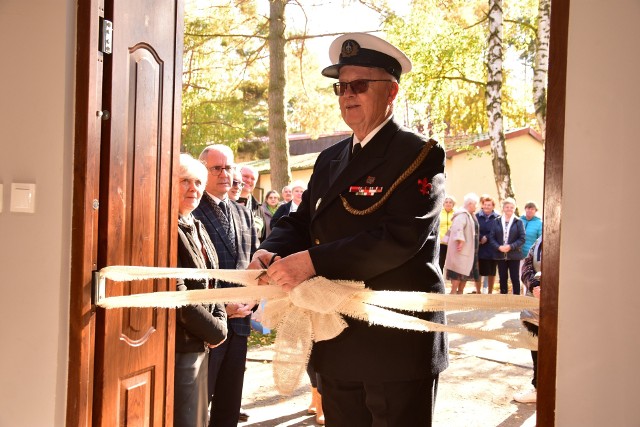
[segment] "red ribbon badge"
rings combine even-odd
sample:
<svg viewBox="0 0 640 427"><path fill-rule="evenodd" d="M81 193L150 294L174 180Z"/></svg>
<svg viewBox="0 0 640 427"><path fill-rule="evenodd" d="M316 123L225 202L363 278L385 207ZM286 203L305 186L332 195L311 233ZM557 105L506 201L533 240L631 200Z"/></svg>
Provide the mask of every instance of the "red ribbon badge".
<svg viewBox="0 0 640 427"><path fill-rule="evenodd" d="M427 181L429 180L425 177L426 178L420 179L418 180L418 184L420 193L423 195L428 195L430 190L433 186Z"/></svg>

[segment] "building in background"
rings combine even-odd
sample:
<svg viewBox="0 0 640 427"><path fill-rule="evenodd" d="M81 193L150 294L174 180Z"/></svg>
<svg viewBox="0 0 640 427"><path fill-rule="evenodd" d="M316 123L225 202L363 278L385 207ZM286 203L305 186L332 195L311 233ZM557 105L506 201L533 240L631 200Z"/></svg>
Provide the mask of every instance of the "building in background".
<svg viewBox="0 0 640 427"><path fill-rule="evenodd" d="M482 194L486 193L497 199L497 193L491 161L490 142L488 133L468 136L445 138L446 156L446 191L461 200L464 195L471 192ZM505 132L506 143L514 190L519 211L524 212L524 206L530 199L542 207L544 179L544 153L541 136L529 127ZM342 132L313 141L308 138L297 138L293 135L290 141L290 165L293 179L308 182L319 152L342 139L349 136L351 132ZM244 163L254 167L260 172L256 187L260 194L264 194L271 189L270 162L268 158Z"/></svg>

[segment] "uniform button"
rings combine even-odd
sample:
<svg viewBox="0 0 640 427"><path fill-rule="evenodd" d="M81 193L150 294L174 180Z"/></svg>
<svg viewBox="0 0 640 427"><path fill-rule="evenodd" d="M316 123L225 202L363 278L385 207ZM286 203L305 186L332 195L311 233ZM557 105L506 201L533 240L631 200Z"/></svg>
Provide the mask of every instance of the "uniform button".
<svg viewBox="0 0 640 427"><path fill-rule="evenodd" d="M314 243L317 245L321 244L320 243L320 240L319 239L315 239Z"/></svg>

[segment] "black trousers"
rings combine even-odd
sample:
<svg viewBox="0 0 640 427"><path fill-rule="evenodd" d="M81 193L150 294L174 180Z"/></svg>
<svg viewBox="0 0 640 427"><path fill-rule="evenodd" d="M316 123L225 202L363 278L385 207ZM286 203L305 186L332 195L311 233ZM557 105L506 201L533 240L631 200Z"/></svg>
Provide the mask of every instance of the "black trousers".
<svg viewBox="0 0 640 427"><path fill-rule="evenodd" d="M230 331L225 342L210 351L209 368L209 394L211 401L211 407L209 427L237 427L240 409L246 361L248 337L238 335Z"/></svg>
<svg viewBox="0 0 640 427"><path fill-rule="evenodd" d="M175 353L174 398L174 427L206 427L208 418L207 376L208 372L209 354L203 351L195 353Z"/></svg>
<svg viewBox="0 0 640 427"><path fill-rule="evenodd" d="M538 368L537 370L538 360L538 352L532 350L531 353L533 365L533 376L531 384L537 389L537 374ZM539 328L538 326L526 321L522 323L524 323L525 328L535 336L538 336Z"/></svg>
<svg viewBox="0 0 640 427"><path fill-rule="evenodd" d="M448 246L444 244L441 243L439 249L439 265L444 275L444 267L446 259L447 252Z"/></svg>
<svg viewBox="0 0 640 427"><path fill-rule="evenodd" d="M321 375L323 406L327 427L432 427L432 420L438 385L438 376L407 381L383 382L369 382L345 381Z"/></svg>
<svg viewBox="0 0 640 427"><path fill-rule="evenodd" d="M501 294L508 294L508 279L510 275L513 288L513 295L520 295L520 260L498 260L497 263L499 277L500 289Z"/></svg>

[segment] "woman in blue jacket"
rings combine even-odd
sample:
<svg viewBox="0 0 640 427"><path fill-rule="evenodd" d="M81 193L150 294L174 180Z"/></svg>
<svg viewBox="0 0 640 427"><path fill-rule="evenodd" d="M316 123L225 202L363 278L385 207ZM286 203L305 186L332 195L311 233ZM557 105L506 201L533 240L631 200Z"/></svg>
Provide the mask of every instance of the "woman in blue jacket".
<svg viewBox="0 0 640 427"><path fill-rule="evenodd" d="M525 214L520 217L523 222L525 230L525 243L522 248L523 259L526 258L531 247L542 234L542 220L536 216L537 206L534 202L530 201L525 206Z"/></svg>
<svg viewBox="0 0 640 427"><path fill-rule="evenodd" d="M523 223L521 219L514 215L515 207L515 200L511 198L506 198L502 204L502 216L498 218L493 222L489 238L489 242L496 252L496 256L500 286L500 294L508 294L508 278L510 276L513 287L513 294L520 295L520 279L519 269L520 261L523 257L521 248L525 241L525 232Z"/></svg>

